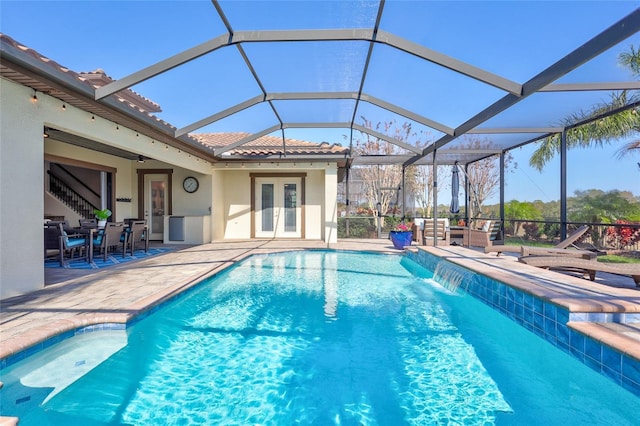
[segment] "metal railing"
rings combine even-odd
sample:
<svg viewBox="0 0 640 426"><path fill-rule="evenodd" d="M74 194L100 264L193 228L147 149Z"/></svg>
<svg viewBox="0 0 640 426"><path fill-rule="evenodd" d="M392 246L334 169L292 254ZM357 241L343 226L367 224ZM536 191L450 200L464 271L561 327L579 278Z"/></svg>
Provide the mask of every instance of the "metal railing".
<svg viewBox="0 0 640 426"><path fill-rule="evenodd" d="M640 251L640 223L619 223L567 222L567 235L575 229L583 225L590 226L588 230L576 245L586 248L591 248L606 251ZM560 229L561 225L560 221L526 220L507 219L504 224L505 238L514 242L520 241L524 244L555 244L560 241Z"/></svg>
<svg viewBox="0 0 640 426"><path fill-rule="evenodd" d="M614 251L629 252L640 251L640 223L619 223L567 222L567 235L582 225L588 225L589 229L575 245L586 249L595 249L609 252ZM506 243L516 245L554 245L561 241L561 222L546 220L531 220L507 219L504 223L504 228ZM351 216L338 218L338 238L378 238L378 218L374 216ZM387 238L388 231L396 224L395 217L385 217L381 238ZM486 220L487 218L473 220L471 224Z"/></svg>
<svg viewBox="0 0 640 426"><path fill-rule="evenodd" d="M97 207L80 195L61 179L57 176L49 171L48 170L49 180L49 192L73 211L86 218L93 216L93 212Z"/></svg>

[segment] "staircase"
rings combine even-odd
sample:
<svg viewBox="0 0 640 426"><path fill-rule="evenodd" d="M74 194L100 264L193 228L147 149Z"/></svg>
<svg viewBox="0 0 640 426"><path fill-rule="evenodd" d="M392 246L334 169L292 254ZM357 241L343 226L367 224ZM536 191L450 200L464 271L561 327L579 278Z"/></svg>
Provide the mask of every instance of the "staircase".
<svg viewBox="0 0 640 426"><path fill-rule="evenodd" d="M98 208L75 191L70 186L57 176L49 171L47 171L49 178L49 191L52 195L63 203L69 208L84 218L94 217L93 211Z"/></svg>

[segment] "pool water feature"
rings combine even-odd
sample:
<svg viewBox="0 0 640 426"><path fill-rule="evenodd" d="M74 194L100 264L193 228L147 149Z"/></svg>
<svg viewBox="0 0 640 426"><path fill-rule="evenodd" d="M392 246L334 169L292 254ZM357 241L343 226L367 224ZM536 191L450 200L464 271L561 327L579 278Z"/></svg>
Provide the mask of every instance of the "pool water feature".
<svg viewBox="0 0 640 426"><path fill-rule="evenodd" d="M55 387L57 394L50 396L45 388L32 383L33 399L47 402L21 416L20 425L73 424L228 424L413 425L436 424L634 424L640 399L470 296L446 290L433 280L431 272L403 256L327 251L316 251L254 256L228 270L127 329L127 345L118 349L107 359L64 387ZM10 415L20 404L1 393L3 415ZM3 379L16 370L29 371L31 358L3 370Z"/></svg>

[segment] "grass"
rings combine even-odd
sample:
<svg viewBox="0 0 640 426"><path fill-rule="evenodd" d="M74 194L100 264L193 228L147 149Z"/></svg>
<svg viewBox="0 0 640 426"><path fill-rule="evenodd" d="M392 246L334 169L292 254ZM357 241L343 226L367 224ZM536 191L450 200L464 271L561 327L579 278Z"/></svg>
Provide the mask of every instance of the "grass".
<svg viewBox="0 0 640 426"><path fill-rule="evenodd" d="M630 256L626 256L616 255L611 254L609 255L598 256L598 261L613 263L629 264L632 263L640 263L640 258Z"/></svg>

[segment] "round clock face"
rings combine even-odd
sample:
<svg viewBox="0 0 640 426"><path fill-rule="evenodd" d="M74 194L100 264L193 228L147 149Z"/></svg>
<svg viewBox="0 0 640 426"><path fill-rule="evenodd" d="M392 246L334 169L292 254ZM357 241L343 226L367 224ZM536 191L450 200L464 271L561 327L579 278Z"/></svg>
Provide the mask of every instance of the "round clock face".
<svg viewBox="0 0 640 426"><path fill-rule="evenodd" d="M194 177L188 177L184 179L183 183L183 187L185 191L189 193L193 193L197 191L199 184L198 180Z"/></svg>

